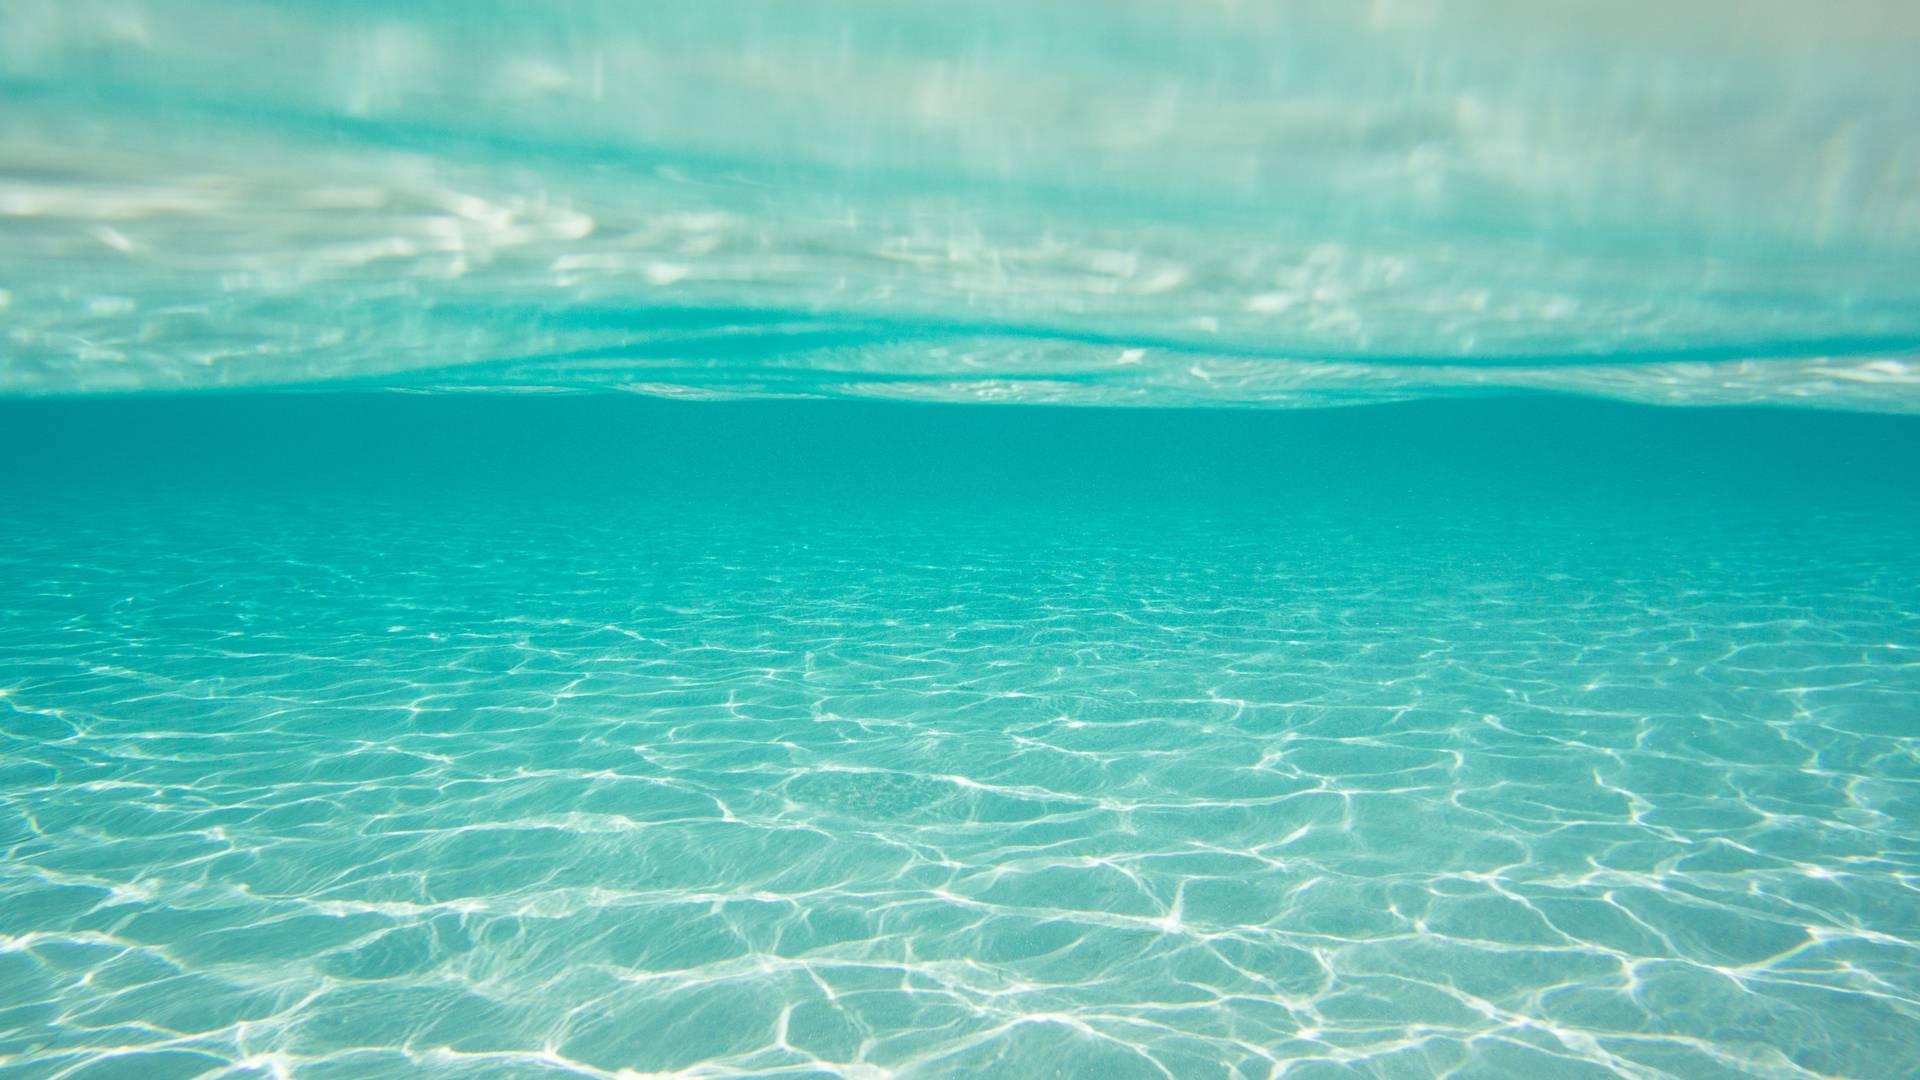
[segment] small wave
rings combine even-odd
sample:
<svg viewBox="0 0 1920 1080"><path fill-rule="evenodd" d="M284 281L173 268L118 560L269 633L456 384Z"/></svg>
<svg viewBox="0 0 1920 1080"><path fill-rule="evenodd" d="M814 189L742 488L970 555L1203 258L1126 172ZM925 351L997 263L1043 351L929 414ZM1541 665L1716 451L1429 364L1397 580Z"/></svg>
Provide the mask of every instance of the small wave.
<svg viewBox="0 0 1920 1080"><path fill-rule="evenodd" d="M553 12L424 4L399 13L303 3L264 11L216 0L161 4L28 1L0 11L0 307L7 324L0 394L33 395L250 387L628 391L696 398L783 395L1150 405L1324 405L1457 393L1562 391L1677 404L1781 403L1913 412L1920 339L1920 164L1906 149L1920 121L1920 80L1909 61L1920 23L1906 7L1861 1L1838 13L1709 4L1681 15L1643 0L1576 15L1487 0L1444 20L1421 4L1160 10L1141 4L1063 4L1043 17L1009 2L912 13L857 0L823 13L733 0L667 16L589 0Z"/></svg>

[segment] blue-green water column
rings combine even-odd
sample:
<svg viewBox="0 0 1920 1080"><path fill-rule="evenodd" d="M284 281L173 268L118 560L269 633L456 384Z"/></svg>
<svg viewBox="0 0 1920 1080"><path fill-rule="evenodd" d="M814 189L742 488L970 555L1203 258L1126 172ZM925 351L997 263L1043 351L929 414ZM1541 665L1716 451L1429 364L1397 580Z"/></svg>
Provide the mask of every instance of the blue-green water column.
<svg viewBox="0 0 1920 1080"><path fill-rule="evenodd" d="M1121 411L791 403L689 405L619 398L292 395L0 402L0 1073L23 1077L749 1075L1110 1077L1903 1076L1920 1070L1920 421L1816 412L1663 410L1528 397L1313 412Z"/></svg>

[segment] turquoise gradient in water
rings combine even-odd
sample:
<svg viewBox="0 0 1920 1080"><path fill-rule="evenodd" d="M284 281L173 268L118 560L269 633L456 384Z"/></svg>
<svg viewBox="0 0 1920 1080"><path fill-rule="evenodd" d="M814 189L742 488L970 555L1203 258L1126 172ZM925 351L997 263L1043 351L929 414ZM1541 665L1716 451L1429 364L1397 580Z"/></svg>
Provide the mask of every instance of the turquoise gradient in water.
<svg viewBox="0 0 1920 1080"><path fill-rule="evenodd" d="M616 390L666 397L790 396L998 402L1292 406L1550 389L1674 404L1766 403L1920 412L1920 64L1920 10L1907 0L1564 0L1297 0L1267 2L771 0L503 2L499 0L9 0L0 11L0 393L22 395L325 383L411 389Z"/></svg>
<svg viewBox="0 0 1920 1080"><path fill-rule="evenodd" d="M1893 1077L1920 1071L1920 489L1920 425L1903 418L1769 410L1678 411L1542 398L1285 412L1059 410L814 402L691 404L638 399L283 395L4 404L0 590L0 1066L16 1076L468 1076Z"/></svg>
<svg viewBox="0 0 1920 1080"><path fill-rule="evenodd" d="M641 1L0 0L0 1078L721 1077L1280 1078L1894 1078L1920 1075L1920 30L1911 0L1301 0Z"/></svg>

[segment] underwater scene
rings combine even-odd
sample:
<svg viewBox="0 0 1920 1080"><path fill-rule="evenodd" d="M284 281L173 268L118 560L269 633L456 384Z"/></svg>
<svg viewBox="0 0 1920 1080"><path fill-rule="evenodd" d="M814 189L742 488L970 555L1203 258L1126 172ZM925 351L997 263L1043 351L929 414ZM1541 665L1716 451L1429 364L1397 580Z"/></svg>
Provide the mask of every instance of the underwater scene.
<svg viewBox="0 0 1920 1080"><path fill-rule="evenodd" d="M1904 2L1459 2L644 0L0 0L0 1078L1207 1078L1894 1078L1920 1075L1920 135L1920 9Z"/></svg>

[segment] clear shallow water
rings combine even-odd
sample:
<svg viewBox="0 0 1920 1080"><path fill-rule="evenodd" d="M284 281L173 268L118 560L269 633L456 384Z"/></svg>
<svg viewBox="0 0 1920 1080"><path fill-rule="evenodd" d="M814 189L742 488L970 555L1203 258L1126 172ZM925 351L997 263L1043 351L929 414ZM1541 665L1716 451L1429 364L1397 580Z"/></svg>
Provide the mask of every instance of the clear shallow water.
<svg viewBox="0 0 1920 1080"><path fill-rule="evenodd" d="M1920 567L1913 421L1782 411L1670 411L1533 398L1275 414L358 395L1 404L0 660L0 1068L19 1077L241 1075L1393 1076L1896 1076L1920 1070Z"/></svg>
<svg viewBox="0 0 1920 1080"><path fill-rule="evenodd" d="M9 0L0 31L0 1076L227 1076L1889 1077L1920 1070L1920 343L1920 24L1910 3L1133 3L710 3Z"/></svg>

